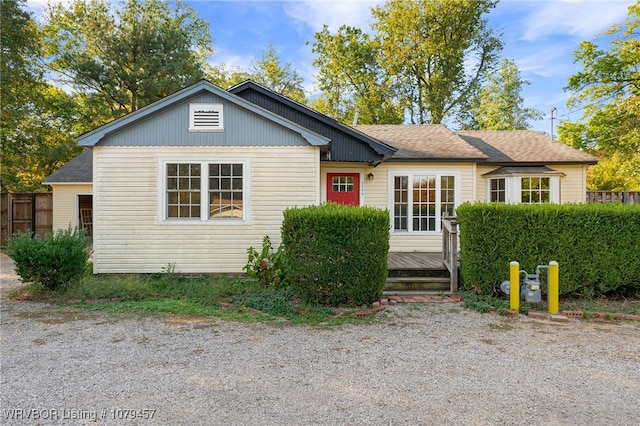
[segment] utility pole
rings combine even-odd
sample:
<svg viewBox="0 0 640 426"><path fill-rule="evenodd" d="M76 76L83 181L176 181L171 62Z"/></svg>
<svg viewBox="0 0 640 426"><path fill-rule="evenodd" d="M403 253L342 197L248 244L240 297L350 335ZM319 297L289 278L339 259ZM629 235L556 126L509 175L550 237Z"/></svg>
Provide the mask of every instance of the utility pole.
<svg viewBox="0 0 640 426"><path fill-rule="evenodd" d="M554 114L556 111L556 107L552 107L551 110L550 118L551 124L551 138L550 138L553 142L554 138Z"/></svg>

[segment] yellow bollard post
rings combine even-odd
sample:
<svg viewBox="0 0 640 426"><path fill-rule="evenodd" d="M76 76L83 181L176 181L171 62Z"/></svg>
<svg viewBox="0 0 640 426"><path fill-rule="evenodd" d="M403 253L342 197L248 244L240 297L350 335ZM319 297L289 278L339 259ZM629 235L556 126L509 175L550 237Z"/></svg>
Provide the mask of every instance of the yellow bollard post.
<svg viewBox="0 0 640 426"><path fill-rule="evenodd" d="M510 264L510 309L519 312L520 296L520 282L519 275L520 277L519 267L519 263L516 261L512 261Z"/></svg>
<svg viewBox="0 0 640 426"><path fill-rule="evenodd" d="M558 262L554 261L549 262L548 277L548 310L550 315L554 315L558 314L559 310L559 267Z"/></svg>

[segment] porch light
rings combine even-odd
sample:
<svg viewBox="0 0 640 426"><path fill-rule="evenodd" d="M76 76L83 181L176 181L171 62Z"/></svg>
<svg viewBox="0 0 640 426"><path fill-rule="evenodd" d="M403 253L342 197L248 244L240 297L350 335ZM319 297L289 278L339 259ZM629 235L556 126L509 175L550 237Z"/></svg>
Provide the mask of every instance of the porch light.
<svg viewBox="0 0 640 426"><path fill-rule="evenodd" d="M371 172L367 175L369 180L374 180L374 174Z"/></svg>

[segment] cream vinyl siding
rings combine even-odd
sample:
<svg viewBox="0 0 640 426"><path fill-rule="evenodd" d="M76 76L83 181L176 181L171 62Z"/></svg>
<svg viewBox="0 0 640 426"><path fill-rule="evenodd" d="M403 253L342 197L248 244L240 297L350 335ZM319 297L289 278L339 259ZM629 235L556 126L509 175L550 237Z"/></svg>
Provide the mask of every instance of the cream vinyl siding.
<svg viewBox="0 0 640 426"><path fill-rule="evenodd" d="M587 165L549 165L548 167L566 175L559 178L560 188L560 203L584 203L586 200L586 177ZM488 183L489 179L482 175L498 168L497 166L477 166L476 192L478 201L488 201Z"/></svg>
<svg viewBox="0 0 640 426"><path fill-rule="evenodd" d="M70 226L75 227L79 227L78 195L92 195L92 184L51 184L53 191L53 230L66 229Z"/></svg>
<svg viewBox="0 0 640 426"><path fill-rule="evenodd" d="M175 265L176 272L189 273L240 273L247 260L246 250L251 246L259 249L264 235L269 235L275 246L279 244L283 210L291 206L305 206L319 203L319 153L317 147L141 147L94 147L94 179L96 183L94 199L94 273L138 272L142 273L159 272L170 263ZM159 222L159 194L163 189L162 174L158 167L161 158L170 158L178 161L182 158L225 159L248 159L245 182L250 188L249 224L216 224L214 220L195 224L170 224Z"/></svg>
<svg viewBox="0 0 640 426"><path fill-rule="evenodd" d="M389 194L389 180L392 173L412 172L439 173L450 173L456 176L456 196L459 203L473 201L475 184L475 165L470 163L383 163L376 167L369 166L355 167L349 163L339 163L335 164L321 163L322 185L322 200L326 201L326 174L332 172L360 172L363 189L361 201L362 204L383 209L391 209L392 194ZM397 252L410 251L440 252L442 249L442 233L396 233L392 232L390 240L390 251ZM369 180L368 173L373 173L373 180Z"/></svg>
<svg viewBox="0 0 640 426"><path fill-rule="evenodd" d="M560 178L560 203L584 203L586 200L586 174L588 166L586 165L578 165L556 166L554 165L549 167L565 174L565 176Z"/></svg>

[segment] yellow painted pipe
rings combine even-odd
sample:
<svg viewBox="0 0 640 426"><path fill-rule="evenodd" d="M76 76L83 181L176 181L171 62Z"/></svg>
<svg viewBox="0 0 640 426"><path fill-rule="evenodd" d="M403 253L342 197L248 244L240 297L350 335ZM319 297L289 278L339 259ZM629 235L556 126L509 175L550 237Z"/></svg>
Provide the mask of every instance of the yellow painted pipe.
<svg viewBox="0 0 640 426"><path fill-rule="evenodd" d="M549 268L548 272L549 276L548 285L548 306L549 314L553 315L558 314L559 310L559 267L558 262L552 260L549 264Z"/></svg>
<svg viewBox="0 0 640 426"><path fill-rule="evenodd" d="M511 261L510 264L510 309L512 310L519 311L520 297L520 282L519 275L520 277L519 267L519 263L516 261Z"/></svg>

